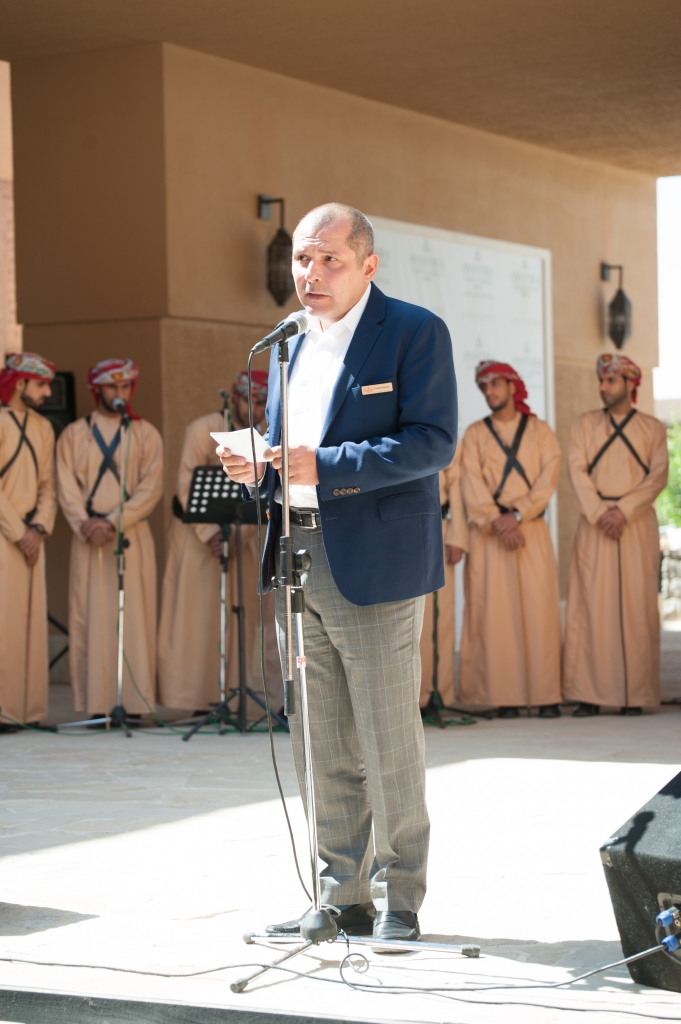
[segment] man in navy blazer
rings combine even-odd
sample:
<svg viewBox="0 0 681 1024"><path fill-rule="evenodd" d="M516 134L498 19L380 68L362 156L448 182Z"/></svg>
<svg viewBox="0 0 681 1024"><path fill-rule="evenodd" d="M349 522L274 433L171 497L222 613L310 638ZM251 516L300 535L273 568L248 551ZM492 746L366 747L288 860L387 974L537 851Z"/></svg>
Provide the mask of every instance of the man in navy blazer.
<svg viewBox="0 0 681 1024"><path fill-rule="evenodd" d="M451 463L456 445L457 403L451 340L446 325L430 311L386 296L372 282L378 264L370 222L359 211L341 204L329 204L306 215L294 232L293 270L298 296L308 312L309 330L290 343L289 448L291 517L294 551L305 546L313 557L306 587L305 641L320 858L326 865L321 874L322 900L338 909L337 925L347 932L393 939L419 937L418 912L425 893L429 825L425 801L424 740L418 704L420 681L419 643L426 595L445 585L438 472ZM279 368L275 349L270 367L267 435L274 454L271 466L258 465L258 476L267 475L270 515L263 562L263 586L270 588L281 529ZM253 465L218 448L230 478L252 484ZM297 715L290 720L296 762L302 786L302 752ZM298 932L297 920L268 928L274 934Z"/></svg>

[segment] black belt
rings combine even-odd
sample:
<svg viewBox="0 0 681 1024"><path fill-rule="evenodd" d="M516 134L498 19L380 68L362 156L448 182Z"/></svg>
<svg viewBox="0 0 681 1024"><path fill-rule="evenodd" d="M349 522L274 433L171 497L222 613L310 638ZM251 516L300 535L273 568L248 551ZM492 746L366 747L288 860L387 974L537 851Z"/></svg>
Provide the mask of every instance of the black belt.
<svg viewBox="0 0 681 1024"><path fill-rule="evenodd" d="M623 496L607 496L603 495L599 490L597 492L600 498L604 501L610 501L617 502L621 500Z"/></svg>
<svg viewBox="0 0 681 1024"><path fill-rule="evenodd" d="M321 517L318 510L310 509L298 509L290 508L290 522L304 529L316 529L321 528Z"/></svg>

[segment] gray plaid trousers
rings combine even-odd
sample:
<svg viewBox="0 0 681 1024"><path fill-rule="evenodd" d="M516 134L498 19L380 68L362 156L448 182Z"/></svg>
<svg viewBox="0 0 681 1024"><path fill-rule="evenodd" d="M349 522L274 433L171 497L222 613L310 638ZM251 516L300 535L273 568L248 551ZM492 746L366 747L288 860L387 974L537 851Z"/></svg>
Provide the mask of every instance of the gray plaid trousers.
<svg viewBox="0 0 681 1024"><path fill-rule="evenodd" d="M423 728L418 705L421 672L419 646L426 597L368 606L355 606L340 594L328 566L320 530L305 530L292 526L294 551L306 547L313 559L305 591L304 632L311 738L321 869L321 894L323 902L337 905L373 901L377 910L419 910L424 898L430 826L425 801L425 754ZM303 757L298 695L295 715L289 719L298 780L304 800ZM277 619L280 653L283 660L283 592L277 592Z"/></svg>

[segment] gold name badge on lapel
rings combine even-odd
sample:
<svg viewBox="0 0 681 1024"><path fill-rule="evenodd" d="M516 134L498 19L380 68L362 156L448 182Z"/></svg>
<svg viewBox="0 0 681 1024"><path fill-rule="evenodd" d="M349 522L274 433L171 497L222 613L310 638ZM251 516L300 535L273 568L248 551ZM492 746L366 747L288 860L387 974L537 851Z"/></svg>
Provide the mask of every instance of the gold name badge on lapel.
<svg viewBox="0 0 681 1024"><path fill-rule="evenodd" d="M370 395L388 392L393 392L393 384L390 382L377 384L362 386L361 391L362 395Z"/></svg>

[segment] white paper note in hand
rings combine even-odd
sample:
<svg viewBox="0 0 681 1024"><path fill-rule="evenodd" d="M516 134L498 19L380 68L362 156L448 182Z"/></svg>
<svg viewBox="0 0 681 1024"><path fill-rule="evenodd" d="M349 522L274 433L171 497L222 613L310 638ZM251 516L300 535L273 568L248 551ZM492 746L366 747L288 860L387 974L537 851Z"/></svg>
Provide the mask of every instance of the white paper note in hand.
<svg viewBox="0 0 681 1024"><path fill-rule="evenodd" d="M253 459L250 428L233 431L211 432L210 436L216 440L217 444L230 450L233 455L242 457L252 464ZM269 449L269 445L256 430L254 436L257 461L265 461L263 453Z"/></svg>

